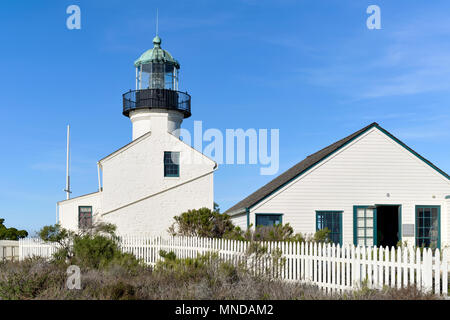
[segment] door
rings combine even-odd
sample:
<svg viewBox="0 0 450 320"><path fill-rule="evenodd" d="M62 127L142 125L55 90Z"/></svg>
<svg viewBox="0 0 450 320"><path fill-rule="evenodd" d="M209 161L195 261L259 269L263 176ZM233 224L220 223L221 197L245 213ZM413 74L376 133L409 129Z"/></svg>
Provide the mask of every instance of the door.
<svg viewBox="0 0 450 320"><path fill-rule="evenodd" d="M360 246L373 246L377 244L376 234L377 209L373 206L354 206L354 244Z"/></svg>

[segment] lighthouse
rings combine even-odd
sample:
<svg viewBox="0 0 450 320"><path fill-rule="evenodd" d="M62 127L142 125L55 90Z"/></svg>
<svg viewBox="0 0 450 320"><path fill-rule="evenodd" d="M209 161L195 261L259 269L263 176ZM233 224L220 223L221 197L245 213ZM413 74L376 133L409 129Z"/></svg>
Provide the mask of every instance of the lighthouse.
<svg viewBox="0 0 450 320"><path fill-rule="evenodd" d="M191 116L191 96L185 92L178 91L179 83L180 63L167 51L162 49L161 44L161 37L155 36L153 40L153 48L146 51L135 61L134 65L136 69L136 85L135 90L131 90L123 94L123 115L130 118L132 125L132 139L134 140L149 132L155 134L168 132L178 137L182 120Z"/></svg>
<svg viewBox="0 0 450 320"><path fill-rule="evenodd" d="M167 231L174 221L174 217L192 209L208 208L214 209L214 173L218 167L217 163L179 138L179 130L183 120L191 116L191 98L189 94L179 91L179 82L180 64L172 55L161 48L161 38L157 35L153 40L153 48L143 53L134 63L136 70L136 87L123 94L123 115L129 118L132 124L132 141L98 160L98 191L64 200L58 202L58 221L64 228L75 231L80 230L100 221L115 224L117 234L130 235L144 234L153 235L167 235Z"/></svg>

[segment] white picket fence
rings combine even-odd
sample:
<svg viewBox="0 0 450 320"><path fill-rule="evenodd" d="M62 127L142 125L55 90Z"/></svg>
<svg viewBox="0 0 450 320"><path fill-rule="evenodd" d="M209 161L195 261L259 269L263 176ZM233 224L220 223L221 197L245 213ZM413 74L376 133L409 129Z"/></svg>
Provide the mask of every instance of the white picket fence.
<svg viewBox="0 0 450 320"><path fill-rule="evenodd" d="M250 242L232 240L186 237L174 237L170 238L139 236L122 236L119 241L122 251L131 253L148 264L153 265L163 258L159 255L160 250L171 251L175 253L178 258L196 258L199 254L216 253L220 259L236 264L244 263L256 274L265 274L289 281L297 281L308 284L316 285L330 293L348 291L358 289L364 284L373 289L381 289L386 286L400 289L413 285L417 286L420 290L448 297L449 250L445 249L441 251L428 249L399 248L355 247L351 245L337 246L333 244L302 243L290 242L259 242L259 245L267 248L267 254L257 255L248 253ZM56 249L55 245L46 244L39 240L31 239L22 239L20 243L20 259L34 255L49 257ZM273 257L278 253L280 258L275 264Z"/></svg>
<svg viewBox="0 0 450 320"><path fill-rule="evenodd" d="M24 239L19 239L19 260L23 260L26 258L35 257L51 258L54 253L59 249L58 245L54 243L49 243L37 238L26 238Z"/></svg>

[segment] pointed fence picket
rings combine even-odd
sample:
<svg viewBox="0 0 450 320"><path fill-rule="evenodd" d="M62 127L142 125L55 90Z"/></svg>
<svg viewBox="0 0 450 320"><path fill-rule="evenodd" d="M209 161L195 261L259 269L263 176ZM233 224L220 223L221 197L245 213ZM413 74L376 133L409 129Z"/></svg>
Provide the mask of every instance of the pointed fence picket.
<svg viewBox="0 0 450 320"><path fill-rule="evenodd" d="M208 253L214 254L222 261L226 261L235 265L246 265L254 275L263 275L318 286L328 293L340 293L360 288L363 284L372 289L381 289L385 287L400 288L415 286L423 291L448 297L449 282L449 249L436 250L407 247L408 248L358 247L347 244L343 246L332 244L264 241L258 243L262 250L246 241L190 237L153 237L149 235L125 235L118 238L121 250L132 254L147 264L153 266L163 259L160 254L161 250L174 253L179 258L194 258ZM57 244L45 242L39 239L28 238L19 240L19 260L35 256L50 258L60 248Z"/></svg>

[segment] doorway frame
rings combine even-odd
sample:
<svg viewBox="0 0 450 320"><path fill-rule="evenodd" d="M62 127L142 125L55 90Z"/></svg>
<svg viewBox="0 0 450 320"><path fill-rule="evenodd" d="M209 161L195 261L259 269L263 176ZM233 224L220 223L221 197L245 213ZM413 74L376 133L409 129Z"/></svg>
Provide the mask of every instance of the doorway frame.
<svg viewBox="0 0 450 320"><path fill-rule="evenodd" d="M402 205L400 204L375 204L376 207L381 207L394 206L398 206L398 231L399 237L398 235L399 240L397 241L402 242ZM378 230L378 227L377 228Z"/></svg>

